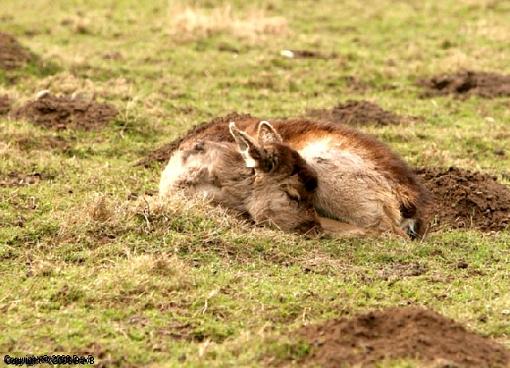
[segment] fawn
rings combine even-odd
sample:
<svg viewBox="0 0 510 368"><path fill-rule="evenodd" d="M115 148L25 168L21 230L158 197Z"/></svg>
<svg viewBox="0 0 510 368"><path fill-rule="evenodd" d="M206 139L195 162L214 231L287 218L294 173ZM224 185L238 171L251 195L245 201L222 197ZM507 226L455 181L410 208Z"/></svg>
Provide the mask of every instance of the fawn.
<svg viewBox="0 0 510 368"><path fill-rule="evenodd" d="M196 136L188 136L181 142L179 155L197 139L207 139L209 144L220 142L225 145L230 141L236 142L238 154L237 163L244 161L244 170L249 168L263 170L268 165L265 156L272 157L267 147L285 147L291 155L276 155L274 161L281 165L281 161L290 157L315 178L316 187L306 192L311 195L313 207L318 215L315 221L326 227L342 233L369 233L378 234L388 232L413 238L423 236L426 229L426 211L428 204L428 194L405 162L385 145L372 137L342 125L303 120L275 121L271 123L248 117L243 117L237 121L239 129L231 122L229 127L224 121L213 124L200 131ZM262 191L269 191L270 184L259 181ZM241 170L227 160L228 170ZM227 203L229 199L223 197L219 202ZM164 192L164 179L160 188ZM275 183L265 176L267 182ZM288 216L282 210L282 217ZM290 216L294 220L298 217Z"/></svg>

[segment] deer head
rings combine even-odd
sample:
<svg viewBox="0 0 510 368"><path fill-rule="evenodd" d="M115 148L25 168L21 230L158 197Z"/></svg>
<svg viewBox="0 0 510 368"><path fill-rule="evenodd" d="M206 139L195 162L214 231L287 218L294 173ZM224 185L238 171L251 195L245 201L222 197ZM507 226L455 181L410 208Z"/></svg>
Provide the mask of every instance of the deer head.
<svg viewBox="0 0 510 368"><path fill-rule="evenodd" d="M233 121L229 124L229 128L245 166L251 168L254 178L250 194L247 198L245 204L248 211L256 222L274 225L285 231L307 232L319 228L316 213L313 206L313 195L317 185L317 176L315 172L297 152L282 142L282 138L268 121L261 121L258 126L257 139L238 129Z"/></svg>

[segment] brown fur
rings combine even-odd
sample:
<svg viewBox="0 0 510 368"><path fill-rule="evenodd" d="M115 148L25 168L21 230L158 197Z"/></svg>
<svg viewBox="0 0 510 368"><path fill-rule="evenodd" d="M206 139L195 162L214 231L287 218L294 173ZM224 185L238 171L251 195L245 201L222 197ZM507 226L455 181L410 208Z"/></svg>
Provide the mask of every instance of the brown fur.
<svg viewBox="0 0 510 368"><path fill-rule="evenodd" d="M201 193L205 194L216 203L249 215L257 224L273 225L283 230L301 233L315 233L321 228L313 206L313 192L317 185L317 178L314 172L296 152L284 144L269 144L264 147L263 157L256 157L261 162L257 169L246 168L235 143L199 142L187 149L176 150L162 176L160 187L160 195L164 197L179 189L183 189L192 194Z"/></svg>
<svg viewBox="0 0 510 368"><path fill-rule="evenodd" d="M342 125L302 119L292 119L290 120L276 120L271 122L272 125L281 136L284 142L288 144L295 150L299 150L312 140L328 137L341 144L342 150L352 152L360 157L390 183L394 193L399 203L398 210L402 218L412 218L416 220L416 227L417 235L422 236L426 229L426 210L429 203L429 196L427 191L404 161L384 144L371 136ZM233 138L228 131L228 122L233 120L240 129L253 136L257 135L257 130L260 119L247 115L232 114L222 118L216 119L206 125L201 127L193 134L186 136L180 144L184 147L198 138L203 138L214 141L231 142ZM389 213L395 211L388 209Z"/></svg>

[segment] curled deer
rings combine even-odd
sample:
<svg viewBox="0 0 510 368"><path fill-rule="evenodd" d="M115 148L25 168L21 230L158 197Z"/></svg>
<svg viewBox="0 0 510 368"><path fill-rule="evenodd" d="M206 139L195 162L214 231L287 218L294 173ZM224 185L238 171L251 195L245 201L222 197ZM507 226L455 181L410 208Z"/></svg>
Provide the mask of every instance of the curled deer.
<svg viewBox="0 0 510 368"><path fill-rule="evenodd" d="M313 205L313 194L317 186L317 177L314 171L297 152L281 142L266 141L263 137L257 141L239 129L232 123L229 130L236 143L222 143L211 141L199 141L187 148L178 149L172 156L163 173L160 184L160 196L166 197L179 188L192 195L203 194L214 202L248 215L258 224L274 225L283 230L304 233L315 232L320 228Z"/></svg>
<svg viewBox="0 0 510 368"><path fill-rule="evenodd" d="M160 193L163 197L178 184L207 194L219 203L248 213L256 222L270 222L288 231L316 227L320 227L336 234L375 234L390 233L412 238L423 236L425 229L425 215L428 202L427 192L401 158L382 143L373 138L345 126L319 122L298 120L267 122L248 117L228 125L222 122L207 127L196 136L185 139L172 157L163 174L160 185ZM193 143L197 139L208 139L198 145Z"/></svg>

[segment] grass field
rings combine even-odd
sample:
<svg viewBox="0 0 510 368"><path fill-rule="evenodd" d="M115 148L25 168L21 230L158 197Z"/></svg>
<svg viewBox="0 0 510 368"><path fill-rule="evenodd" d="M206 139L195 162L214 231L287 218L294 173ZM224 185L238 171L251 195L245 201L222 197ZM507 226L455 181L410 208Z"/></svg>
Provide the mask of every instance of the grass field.
<svg viewBox="0 0 510 368"><path fill-rule="evenodd" d="M247 112L262 118L297 116L312 108L328 108L348 99L368 99L393 112L422 118L404 125L362 128L382 139L415 166L457 166L493 174L508 184L510 160L510 98L420 98L419 78L464 68L510 74L510 3L496 0L394 1L233 1L230 6L216 0L188 2L159 1L1 0L0 31L11 34L41 58L41 62L13 71L0 71L0 95L9 94L19 105L46 87L56 93L82 92L114 105L121 113L107 128L95 131L68 130L57 133L71 145L68 149L49 148L40 142L56 133L26 122L0 118L0 176L41 174L34 185L0 186L0 352L13 355L65 353L94 355L102 366L265 366L272 363L294 364L309 348L293 339L293 332L304 324L389 306L414 304L427 306L510 348L510 232L444 231L430 235L425 241L410 242L393 239L310 239L261 228L254 229L214 209L178 202L152 207L141 197L156 190L162 166L144 167L133 165L151 150L178 137L195 124L232 111ZM281 49L315 50L338 56L330 59L290 59L280 56ZM380 363L388 367L414 367L420 364L402 361ZM414 276L400 271L411 264L426 271ZM351 88L348 82L353 76L364 88ZM14 144L15 139L29 141L27 145Z"/></svg>

